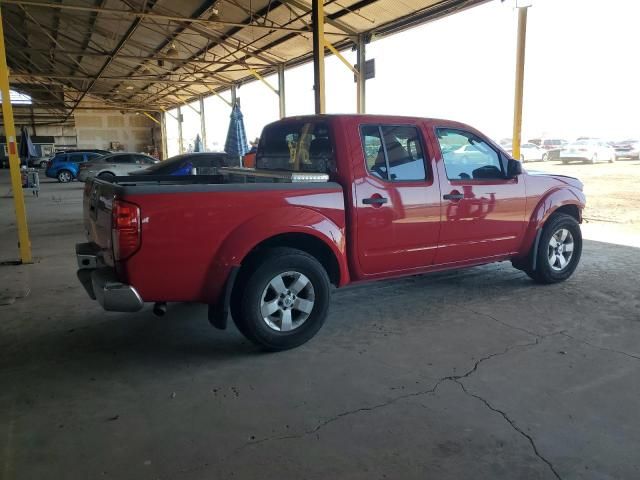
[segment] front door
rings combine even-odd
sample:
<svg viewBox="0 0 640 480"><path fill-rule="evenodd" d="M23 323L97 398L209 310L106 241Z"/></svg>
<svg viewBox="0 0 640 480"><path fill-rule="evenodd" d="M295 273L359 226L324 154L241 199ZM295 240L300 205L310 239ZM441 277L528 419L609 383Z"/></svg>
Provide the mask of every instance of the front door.
<svg viewBox="0 0 640 480"><path fill-rule="evenodd" d="M364 276L419 269L432 264L437 247L440 224L440 197L439 186L429 162L431 157L425 154L425 144L420 129L414 125L387 125L371 124L360 126L361 146L354 158L354 177L357 224L357 250L359 269Z"/></svg>
<svg viewBox="0 0 640 480"><path fill-rule="evenodd" d="M517 251L525 228L526 191L522 176L511 179L506 178L506 157L487 141L474 132L450 128L436 128L434 132L440 149L440 158L437 162L442 194L442 226L436 264L452 264L500 257Z"/></svg>

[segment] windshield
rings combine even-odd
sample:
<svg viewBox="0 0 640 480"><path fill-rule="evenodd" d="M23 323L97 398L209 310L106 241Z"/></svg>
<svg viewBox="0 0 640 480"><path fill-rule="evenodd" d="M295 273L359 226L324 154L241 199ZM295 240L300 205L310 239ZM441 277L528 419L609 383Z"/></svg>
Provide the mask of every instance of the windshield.
<svg viewBox="0 0 640 480"><path fill-rule="evenodd" d="M256 158L256 168L261 169L324 173L329 173L335 170L331 137L327 124L323 122L310 122L306 121L294 122L288 121L267 126L264 130L260 142Z"/></svg>

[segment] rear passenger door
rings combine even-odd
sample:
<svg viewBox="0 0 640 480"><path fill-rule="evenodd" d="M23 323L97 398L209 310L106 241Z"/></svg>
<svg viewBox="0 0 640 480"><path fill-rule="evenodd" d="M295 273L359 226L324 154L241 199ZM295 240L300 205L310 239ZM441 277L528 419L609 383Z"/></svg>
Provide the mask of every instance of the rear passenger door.
<svg viewBox="0 0 640 480"><path fill-rule="evenodd" d="M463 263L507 255L517 251L525 226L526 193L523 176L512 179L506 178L506 157L488 141L473 132L455 128L435 128L435 134L440 150L438 168L442 194L442 226L436 264Z"/></svg>
<svg viewBox="0 0 640 480"><path fill-rule="evenodd" d="M437 248L440 223L440 190L429 161L430 157L420 128L416 125L365 124L360 126L361 152L355 157L354 176L357 228L357 240L356 249L361 273L367 276L418 269L431 265Z"/></svg>

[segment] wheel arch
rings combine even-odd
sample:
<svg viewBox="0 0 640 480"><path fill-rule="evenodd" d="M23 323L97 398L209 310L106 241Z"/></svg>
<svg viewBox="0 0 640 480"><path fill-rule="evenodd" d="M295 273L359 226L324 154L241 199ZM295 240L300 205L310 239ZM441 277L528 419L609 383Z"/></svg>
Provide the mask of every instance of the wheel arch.
<svg viewBox="0 0 640 480"><path fill-rule="evenodd" d="M266 239L257 244L244 258L241 265L241 269L248 268L260 261L260 258L265 251L272 248L281 247L285 247L300 250L310 255L318 260L326 270L332 284L337 286L341 284L341 273L340 264L333 250L328 246L326 242L315 236L305 232L289 232L276 235Z"/></svg>
<svg viewBox="0 0 640 480"><path fill-rule="evenodd" d="M347 258L344 218L335 221L319 212L305 207L288 206L272 209L241 224L228 234L216 252L200 297L208 299L209 303L215 303L224 289L232 269L240 267L239 279L243 271L259 258L266 248L278 246L296 248L310 254L319 260L326 268L332 282L339 287L350 282Z"/></svg>
<svg viewBox="0 0 640 480"><path fill-rule="evenodd" d="M531 214L529 223L525 232L519 255L519 257L526 257L529 253L538 235L548 220L553 214L560 213L569 215L575 219L578 223L582 223L582 212L585 202L584 196L581 191L571 188L561 188L552 191L543 196L538 203Z"/></svg>

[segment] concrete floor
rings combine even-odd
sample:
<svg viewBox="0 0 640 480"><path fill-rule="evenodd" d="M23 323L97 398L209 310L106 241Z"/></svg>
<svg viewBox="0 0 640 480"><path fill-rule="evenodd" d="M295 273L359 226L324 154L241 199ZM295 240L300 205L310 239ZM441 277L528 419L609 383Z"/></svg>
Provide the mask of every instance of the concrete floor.
<svg viewBox="0 0 640 480"><path fill-rule="evenodd" d="M165 318L155 318L148 308L140 314L108 314L87 297L75 277L74 243L83 239L80 217L82 184L45 183L40 199L27 199L36 265L0 267L0 386L0 479L78 478L185 479L239 478L442 479L627 479L640 477L640 290L638 286L639 249L587 241L580 269L568 283L547 287L534 285L526 276L504 264L357 287L336 292L330 318L321 333L310 344L286 353L262 354L244 340L234 328L222 333L211 328L201 305L174 305ZM0 171L0 261L16 257L12 207L6 171Z"/></svg>

